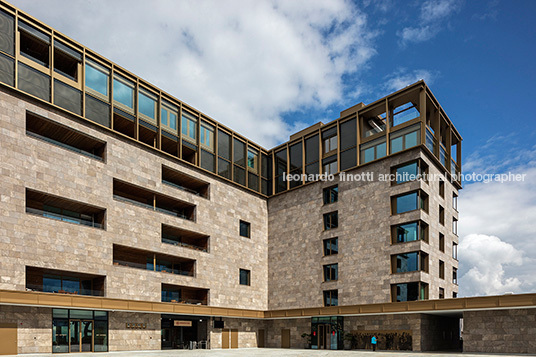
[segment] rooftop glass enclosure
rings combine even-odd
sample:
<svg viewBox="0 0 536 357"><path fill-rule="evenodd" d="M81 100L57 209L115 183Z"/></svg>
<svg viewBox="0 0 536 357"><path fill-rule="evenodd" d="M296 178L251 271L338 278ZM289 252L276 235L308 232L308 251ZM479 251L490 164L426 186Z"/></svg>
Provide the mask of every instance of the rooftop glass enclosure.
<svg viewBox="0 0 536 357"><path fill-rule="evenodd" d="M265 149L105 58L7 4L0 4L0 84L16 89L40 101L44 101L70 113L139 142L253 192L268 196L305 185L311 178L290 182L284 179L285 174L335 174L420 145L431 153L450 175L459 174L461 165L461 138L448 117L424 82L418 82L368 105L360 104L342 112L341 117L327 124L318 123L291 136L291 140L271 150Z"/></svg>

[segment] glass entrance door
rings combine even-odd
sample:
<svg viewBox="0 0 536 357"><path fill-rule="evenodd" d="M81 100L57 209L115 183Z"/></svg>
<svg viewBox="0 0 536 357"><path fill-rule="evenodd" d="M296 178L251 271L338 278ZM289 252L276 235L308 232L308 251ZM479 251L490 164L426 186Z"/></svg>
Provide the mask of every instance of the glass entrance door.
<svg viewBox="0 0 536 357"><path fill-rule="evenodd" d="M333 349L332 344L332 329L330 324L319 324L318 327L318 349Z"/></svg>
<svg viewBox="0 0 536 357"><path fill-rule="evenodd" d="M93 352L93 321L87 320L70 320L69 326L69 330L70 352Z"/></svg>

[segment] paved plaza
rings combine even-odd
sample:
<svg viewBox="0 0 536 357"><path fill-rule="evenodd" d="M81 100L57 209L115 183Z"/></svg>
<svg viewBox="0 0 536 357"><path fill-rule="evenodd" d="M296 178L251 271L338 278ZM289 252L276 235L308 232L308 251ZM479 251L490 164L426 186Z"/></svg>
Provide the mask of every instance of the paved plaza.
<svg viewBox="0 0 536 357"><path fill-rule="evenodd" d="M122 352L96 353L83 353L61 354L61 356L70 355L80 357L96 356L103 357L206 357L265 357L272 356L295 357L351 357L408 357L412 356L433 357L458 357L475 357L498 356L528 356L530 355L500 354L443 353L399 352L391 351L387 352L377 351L378 352L366 351L329 351L309 350L287 349L270 349L266 348L260 349L245 349L219 350L178 350L156 351ZM39 357L52 356L57 357L57 354L24 354L23 357Z"/></svg>

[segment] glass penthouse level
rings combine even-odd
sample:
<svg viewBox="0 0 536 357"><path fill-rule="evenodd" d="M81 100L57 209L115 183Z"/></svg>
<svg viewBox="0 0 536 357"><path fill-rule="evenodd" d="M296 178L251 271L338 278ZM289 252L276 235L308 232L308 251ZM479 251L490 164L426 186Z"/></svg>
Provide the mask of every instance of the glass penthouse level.
<svg viewBox="0 0 536 357"><path fill-rule="evenodd" d="M461 165L461 137L425 83L421 81L368 105L359 104L342 112L341 117L327 124L319 123L292 136L290 141L271 150L267 150L236 133L199 111L10 5L0 1L0 84L14 89L76 116L92 122L104 130L109 130L211 173L261 195L269 196L304 185L306 181L284 181L284 174L310 174L335 173L357 167L416 146L421 146L442 166L449 175L459 173Z"/></svg>

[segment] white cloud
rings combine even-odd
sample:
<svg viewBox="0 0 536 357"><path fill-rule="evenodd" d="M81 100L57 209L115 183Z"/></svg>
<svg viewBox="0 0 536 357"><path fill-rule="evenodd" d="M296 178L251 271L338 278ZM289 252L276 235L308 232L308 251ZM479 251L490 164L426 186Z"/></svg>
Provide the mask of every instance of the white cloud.
<svg viewBox="0 0 536 357"><path fill-rule="evenodd" d="M293 128L282 120L282 114L297 110L322 108L344 100L343 75L359 73L375 53L373 43L374 33L367 28L367 18L351 2L342 0L326 1L170 1L111 1L97 0L81 2L55 0L33 1L13 0L14 4L69 36L93 49L207 114L268 148L287 139Z"/></svg>
<svg viewBox="0 0 536 357"><path fill-rule="evenodd" d="M422 79L429 85L433 82L438 75L437 73L424 69L420 69L409 71L404 68L402 68L397 70L389 76L385 77L384 86L384 90L388 92L396 91L401 89Z"/></svg>
<svg viewBox="0 0 536 357"><path fill-rule="evenodd" d="M460 295L479 295L492 293L517 292L533 292L536 287L536 148L528 149L513 149L507 149L512 140L512 135L492 137L480 150L473 154L463 168L464 175L472 172L494 174L508 172L526 174L523 182L504 182L474 183L466 184L460 192L459 203L460 214L459 219L460 244L459 248L460 264Z"/></svg>
<svg viewBox="0 0 536 357"><path fill-rule="evenodd" d="M421 4L419 19L420 23L419 26L414 26L406 27L397 33L400 38L400 44L404 46L412 42L417 43L426 41L436 36L441 30L444 21L454 13L460 10L462 4L460 0L427 0Z"/></svg>

